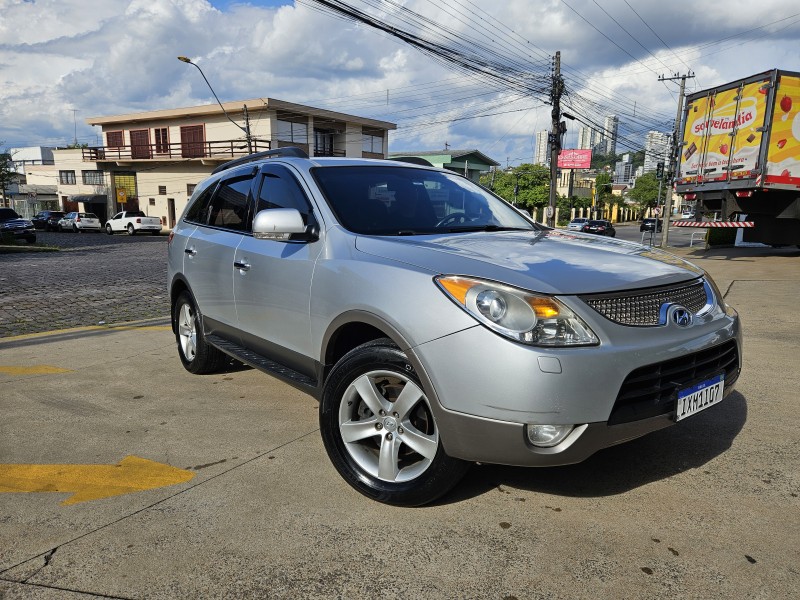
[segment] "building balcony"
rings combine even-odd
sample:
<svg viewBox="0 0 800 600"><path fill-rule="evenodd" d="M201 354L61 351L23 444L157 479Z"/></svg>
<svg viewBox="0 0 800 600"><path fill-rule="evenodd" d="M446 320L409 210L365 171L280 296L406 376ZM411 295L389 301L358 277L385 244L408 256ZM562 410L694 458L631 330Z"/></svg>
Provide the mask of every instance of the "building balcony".
<svg viewBox="0 0 800 600"><path fill-rule="evenodd" d="M234 140L196 141L189 141L166 144L144 144L119 146L91 147L82 149L82 160L86 162L112 162L121 165L130 165L137 162L168 161L191 159L196 159L203 164L214 164L244 156L249 153L247 142L241 139ZM267 140L251 139L252 152L259 152L271 149L271 143Z"/></svg>

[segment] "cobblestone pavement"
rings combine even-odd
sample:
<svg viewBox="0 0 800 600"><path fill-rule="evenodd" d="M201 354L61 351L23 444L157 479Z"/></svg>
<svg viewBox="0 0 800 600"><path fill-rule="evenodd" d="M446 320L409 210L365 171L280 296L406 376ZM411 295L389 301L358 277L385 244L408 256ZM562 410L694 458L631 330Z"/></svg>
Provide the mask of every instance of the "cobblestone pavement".
<svg viewBox="0 0 800 600"><path fill-rule="evenodd" d="M88 325L109 324L169 316L169 306L166 290L166 236L135 236L88 233L49 233L37 231L37 244L59 247L62 251L10 254L0 254L0 338L5 337Z"/></svg>

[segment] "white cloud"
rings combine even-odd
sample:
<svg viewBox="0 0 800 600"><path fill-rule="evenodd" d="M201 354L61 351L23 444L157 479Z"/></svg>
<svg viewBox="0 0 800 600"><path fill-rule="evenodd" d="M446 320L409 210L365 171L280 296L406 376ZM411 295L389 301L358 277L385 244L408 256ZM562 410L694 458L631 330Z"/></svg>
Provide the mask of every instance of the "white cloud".
<svg viewBox="0 0 800 600"><path fill-rule="evenodd" d="M73 140L73 109L78 110L79 138L94 143L96 131L81 123L86 117L200 104L214 100L196 68L177 61L177 55L188 55L202 68L221 100L273 97L396 122L400 125L391 142L395 149L418 149L478 147L501 162L530 160L535 132L550 127L549 107L542 106L543 95L521 99L489 94L494 87L448 69L395 38L309 8L310 0L277 6L275 1L220 5L206 0L0 0L0 139L18 145L64 143ZM451 31L450 41L474 49L474 41L495 49L498 63L515 57L532 73L545 73L550 55L559 49L568 92L630 112L635 102L638 116L672 121L677 107L677 85L659 83L658 75L693 70L696 77L687 83L691 91L776 67L791 69L800 63L800 20L785 0L731 0L721 12L718 1L700 0L690 3L612 0L601 4L618 25L591 0L505 0L476 0L442 3L408 0L403 4ZM744 31L781 19L785 20L743 35ZM628 130L646 128L644 122L630 122ZM453 120L475 114L488 115L468 120ZM602 110L580 102L584 111ZM577 123L569 122L571 140ZM711 43L738 34L725 43ZM389 12L383 18L398 22Z"/></svg>

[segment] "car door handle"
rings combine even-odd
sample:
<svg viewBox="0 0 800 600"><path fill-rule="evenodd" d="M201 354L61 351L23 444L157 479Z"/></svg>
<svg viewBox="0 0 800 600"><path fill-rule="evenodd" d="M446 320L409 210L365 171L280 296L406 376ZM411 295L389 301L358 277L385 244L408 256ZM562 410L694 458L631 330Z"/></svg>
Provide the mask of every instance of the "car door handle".
<svg viewBox="0 0 800 600"><path fill-rule="evenodd" d="M246 271L250 269L251 268L251 264L243 261L234 261L233 266L235 267L234 268Z"/></svg>
<svg viewBox="0 0 800 600"><path fill-rule="evenodd" d="M184 251L187 254L191 256L192 256L196 255L197 251L193 248L185 248Z"/></svg>

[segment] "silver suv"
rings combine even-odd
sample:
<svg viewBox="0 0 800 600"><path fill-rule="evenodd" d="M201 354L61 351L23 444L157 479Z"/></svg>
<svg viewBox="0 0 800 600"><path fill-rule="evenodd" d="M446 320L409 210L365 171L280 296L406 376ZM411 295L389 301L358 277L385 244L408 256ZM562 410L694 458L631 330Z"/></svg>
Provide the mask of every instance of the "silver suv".
<svg viewBox="0 0 800 600"><path fill-rule="evenodd" d="M450 171L390 161L303 157L301 151L282 149L225 163L197 188L169 240L168 285L179 357L191 373L213 373L232 357L308 392L318 400L321 433L328 456L343 478L361 493L384 503L411 506L431 502L455 486L473 461L525 466L563 465L581 461L601 449L673 424L720 402L732 390L741 368L741 335L738 317L703 271L670 254L624 241L550 229L535 223L494 194Z"/></svg>

